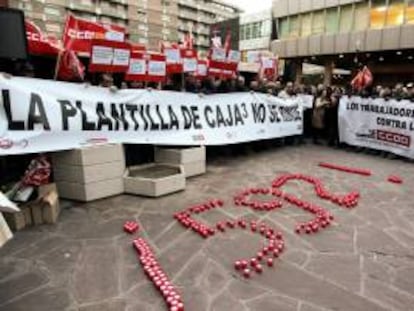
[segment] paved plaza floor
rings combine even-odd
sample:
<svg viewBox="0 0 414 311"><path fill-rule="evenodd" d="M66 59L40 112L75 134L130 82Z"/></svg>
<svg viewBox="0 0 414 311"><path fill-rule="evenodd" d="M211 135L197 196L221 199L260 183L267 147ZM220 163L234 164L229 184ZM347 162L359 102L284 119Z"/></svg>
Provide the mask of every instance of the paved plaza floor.
<svg viewBox="0 0 414 311"><path fill-rule="evenodd" d="M238 157L217 158L209 162L207 174L188 180L186 191L157 199L150 199L125 195L85 204L70 203L63 210L56 226L42 226L20 232L0 250L0 311L159 311L167 309L161 296L144 274L132 245L133 236L126 235L121 228L125 220L138 220L141 229L138 235L146 239L152 246L160 263L182 295L186 311L248 311L304 311L345 310L349 311L414 310L414 164L363 154L309 145L273 149ZM282 173L302 173L320 178L328 190L335 193L345 193L357 189L361 194L359 205L351 211L318 198L312 186L303 182L293 181L283 186L283 190L328 209L336 217L333 225L315 235L297 235L294 231L298 219L309 219L309 214L284 202L284 206L278 210L267 212L235 207L232 199L234 194L247 187L270 186L273 179ZM225 207L204 213L199 217L206 223L213 224L220 220L242 217L262 220L282 231L287 247L272 269L246 280L235 271L233 264L236 259L251 257L258 249L260 238L244 231L234 231L205 240L191 231L183 228L173 217L173 213L187 207L214 198L225 200ZM365 177L317 167L320 161L371 169L374 175ZM399 186L386 181L389 174L401 175L405 183Z"/></svg>

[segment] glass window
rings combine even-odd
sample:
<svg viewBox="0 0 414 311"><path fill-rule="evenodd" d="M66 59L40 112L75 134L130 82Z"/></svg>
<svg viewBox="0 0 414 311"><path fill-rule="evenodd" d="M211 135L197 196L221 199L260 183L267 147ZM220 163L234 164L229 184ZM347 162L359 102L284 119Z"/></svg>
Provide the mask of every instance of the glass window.
<svg viewBox="0 0 414 311"><path fill-rule="evenodd" d="M339 31L342 32L348 32L352 31L353 19L353 5L348 5L340 8L339 28Z"/></svg>
<svg viewBox="0 0 414 311"><path fill-rule="evenodd" d="M258 37L258 23L253 23L252 37L253 39Z"/></svg>
<svg viewBox="0 0 414 311"><path fill-rule="evenodd" d="M338 9L336 8L330 8L332 9L327 9L326 14L326 33L332 34L333 33L337 33L338 31L339 24L338 13Z"/></svg>
<svg viewBox="0 0 414 311"><path fill-rule="evenodd" d="M271 35L271 26L272 28L271 21L269 20L267 20L262 22L262 32L261 30L262 37L267 37Z"/></svg>
<svg viewBox="0 0 414 311"><path fill-rule="evenodd" d="M247 24L246 27L246 35L245 39L249 40L250 38L251 40L251 24Z"/></svg>
<svg viewBox="0 0 414 311"><path fill-rule="evenodd" d="M366 30L368 28L369 16L369 9L368 4L367 2L363 2L355 5L354 24L354 28L352 28L356 31Z"/></svg>
<svg viewBox="0 0 414 311"><path fill-rule="evenodd" d="M324 15L324 11L322 10L313 13L312 26L312 34L320 34L324 32L324 26L325 22Z"/></svg>
<svg viewBox="0 0 414 311"><path fill-rule="evenodd" d="M291 16L290 19L290 27L289 36L294 38L295 37L299 37L300 25L300 19L298 15L294 16Z"/></svg>
<svg viewBox="0 0 414 311"><path fill-rule="evenodd" d="M304 37L311 35L312 31L312 17L311 13L306 13L308 14L303 14L301 17L301 36Z"/></svg>
<svg viewBox="0 0 414 311"><path fill-rule="evenodd" d="M370 11L370 28L373 29L379 29L384 27L387 13L387 8L386 1L384 0L372 0L372 5Z"/></svg>
<svg viewBox="0 0 414 311"><path fill-rule="evenodd" d="M287 38L289 34L289 21L287 17L286 18L282 18L279 23L279 37L280 39Z"/></svg>
<svg viewBox="0 0 414 311"><path fill-rule="evenodd" d="M409 24L414 24L414 0L409 0L408 3L408 5L406 11L406 23Z"/></svg>
<svg viewBox="0 0 414 311"><path fill-rule="evenodd" d="M397 26L403 24L404 20L405 1L403 0L389 0L389 6L388 8L386 21L386 25L391 26Z"/></svg>

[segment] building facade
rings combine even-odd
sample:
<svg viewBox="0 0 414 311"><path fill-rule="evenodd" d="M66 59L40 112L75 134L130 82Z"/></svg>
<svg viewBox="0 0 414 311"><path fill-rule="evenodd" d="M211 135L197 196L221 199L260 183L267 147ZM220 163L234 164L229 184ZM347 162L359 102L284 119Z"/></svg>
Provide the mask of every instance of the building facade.
<svg viewBox="0 0 414 311"><path fill-rule="evenodd" d="M240 26L239 49L241 52L242 57L242 61L247 62L247 56L250 51L264 52L268 52L270 48L272 33L272 13L270 9L265 11L259 12L251 14L244 14L240 16Z"/></svg>
<svg viewBox="0 0 414 311"><path fill-rule="evenodd" d="M186 33L192 32L195 40L195 46L198 50L200 52L205 54L210 46L210 39L211 25L216 24L222 21L237 18L241 12L241 11L238 7L228 4L224 1L220 0L178 0L178 25L179 37L183 38Z"/></svg>
<svg viewBox="0 0 414 311"><path fill-rule="evenodd" d="M195 39L196 48L203 50L207 49L209 45L210 25L217 21L234 17L241 13L237 7L229 5L220 0L8 0L8 6L23 10L27 18L32 20L47 33L60 38L63 32L65 15L70 12L81 18L94 21L115 24L126 28L128 36L131 41L147 45L149 49L158 49L160 41L169 41L173 42L181 40L186 32L192 31Z"/></svg>
<svg viewBox="0 0 414 311"><path fill-rule="evenodd" d="M325 82L330 82L329 74L335 66L348 68L367 63L378 76L399 73L405 79L412 79L414 72L413 58L414 54L414 0L273 0L273 16L277 25L277 33L278 39L272 42L272 50L282 58L291 60L299 64L304 60L325 65L326 71ZM297 66L299 75L301 66Z"/></svg>

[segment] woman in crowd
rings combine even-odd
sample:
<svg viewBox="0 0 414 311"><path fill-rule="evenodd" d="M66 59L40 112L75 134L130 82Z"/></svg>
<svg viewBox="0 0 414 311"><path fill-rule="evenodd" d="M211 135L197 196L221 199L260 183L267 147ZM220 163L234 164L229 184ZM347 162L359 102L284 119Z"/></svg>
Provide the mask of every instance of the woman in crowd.
<svg viewBox="0 0 414 311"><path fill-rule="evenodd" d="M325 89L318 88L318 92L314 104L312 117L313 135L313 141L316 145L321 143L317 140L322 137L325 129L325 124L326 118L325 116L327 107L333 103L331 98L332 94L332 90L329 86Z"/></svg>

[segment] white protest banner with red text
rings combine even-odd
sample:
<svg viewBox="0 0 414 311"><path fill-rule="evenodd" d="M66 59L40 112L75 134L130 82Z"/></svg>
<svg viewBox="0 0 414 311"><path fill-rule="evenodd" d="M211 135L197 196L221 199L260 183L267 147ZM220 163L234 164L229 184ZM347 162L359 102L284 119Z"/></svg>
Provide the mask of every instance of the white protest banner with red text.
<svg viewBox="0 0 414 311"><path fill-rule="evenodd" d="M129 43L94 39L92 43L90 55L91 55L89 66L89 72L126 72L128 68L130 59L131 49Z"/></svg>
<svg viewBox="0 0 414 311"><path fill-rule="evenodd" d="M125 78L127 81L144 81L146 80L147 72L147 61L145 56L146 54L145 50L141 52L137 51L132 51L128 70L126 75Z"/></svg>
<svg viewBox="0 0 414 311"><path fill-rule="evenodd" d="M136 52L132 52L129 67L125 79L128 81L136 81L157 82L161 82L165 81L166 75L166 58L164 54L158 53Z"/></svg>
<svg viewBox="0 0 414 311"><path fill-rule="evenodd" d="M173 145L222 145L301 134L303 126L303 113L299 98L285 100L265 94L247 92L209 95L201 97L197 94L168 91L129 89L113 92L109 89L95 86L46 80L15 77L7 78L0 75L0 155L5 155L57 151L83 147L100 142L109 143Z"/></svg>
<svg viewBox="0 0 414 311"><path fill-rule="evenodd" d="M271 80L275 79L277 76L278 72L277 70L278 62L277 58L273 57L262 56L261 59L261 76Z"/></svg>
<svg viewBox="0 0 414 311"><path fill-rule="evenodd" d="M177 48L170 47L168 48L164 48L163 51L166 57L166 61L167 71L168 74L182 73L183 71L183 67L180 50L177 46Z"/></svg>
<svg viewBox="0 0 414 311"><path fill-rule="evenodd" d="M341 98L338 112L340 141L351 145L386 151L406 157L414 159L414 102L409 100L386 100L383 98L363 98L356 96L349 97L345 96Z"/></svg>
<svg viewBox="0 0 414 311"><path fill-rule="evenodd" d="M123 42L125 39L125 28L115 25L106 25L96 22L89 21L74 17L71 13L67 17L63 38L64 47L72 50L76 52L90 53L92 41L94 39L103 39L111 41Z"/></svg>
<svg viewBox="0 0 414 311"><path fill-rule="evenodd" d="M208 72L208 62L205 60L198 60L197 65L197 71L195 73L195 77L200 78L198 79L206 77Z"/></svg>

